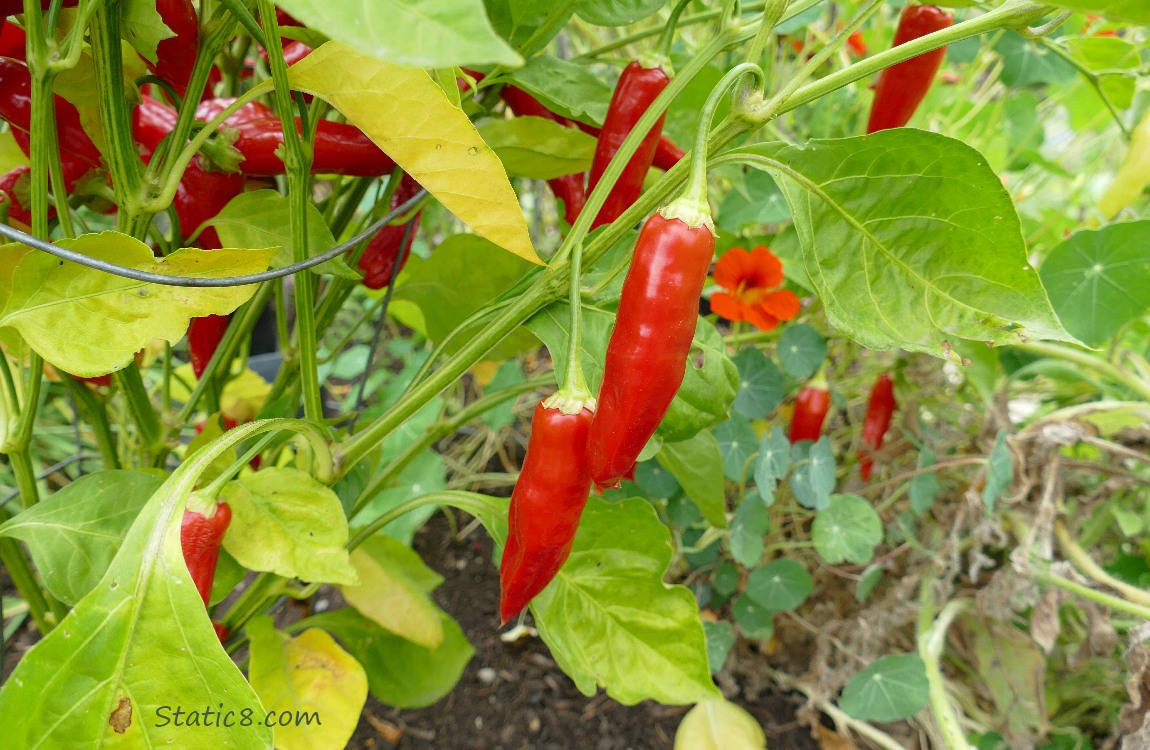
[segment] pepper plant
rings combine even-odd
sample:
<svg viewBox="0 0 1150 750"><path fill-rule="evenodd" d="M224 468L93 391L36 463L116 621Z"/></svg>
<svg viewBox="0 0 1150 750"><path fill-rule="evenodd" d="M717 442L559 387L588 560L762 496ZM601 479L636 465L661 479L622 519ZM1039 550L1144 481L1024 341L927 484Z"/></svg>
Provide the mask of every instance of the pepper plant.
<svg viewBox="0 0 1150 750"><path fill-rule="evenodd" d="M1137 634L1150 616L1146 439L1150 394L1146 183L1150 10L1134 0L1028 0L893 7L881 0L466 0L366 4L344 0L30 0L0 3L7 17L0 42L0 207L0 451L9 492L0 499L0 557L14 596L5 598L5 640L19 627L35 637L0 689L5 747L345 747L369 695L398 709L432 705L453 689L474 648L432 595L440 580L410 548L416 532L436 510L473 515L493 541L502 597L490 627L541 640L581 692L688 706L675 747L764 747L763 728L715 683L736 642L754 645L774 686L804 696L862 744L904 747L881 723L902 722L936 748L1075 747L1106 738L1143 748L1150 726L1140 695L1055 680L1089 641L1095 658L1147 679ZM454 454L477 429L506 437L518 399L535 408L513 476L467 470ZM815 664L780 666L780 649L817 633ZM251 346L267 312L279 344L268 368ZM1094 642L1100 627L1125 636L1129 651ZM270 714L321 717L316 726L264 721ZM339 593L336 611L312 610L318 596ZM195 714L195 725L170 720L173 705ZM75 444L59 440L62 422L78 431Z"/></svg>

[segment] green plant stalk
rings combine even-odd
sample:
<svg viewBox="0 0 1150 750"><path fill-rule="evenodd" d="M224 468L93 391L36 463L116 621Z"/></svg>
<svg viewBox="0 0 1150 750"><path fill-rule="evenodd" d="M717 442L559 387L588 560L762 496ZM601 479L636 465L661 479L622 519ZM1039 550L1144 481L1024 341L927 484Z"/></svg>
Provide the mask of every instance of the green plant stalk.
<svg viewBox="0 0 1150 750"><path fill-rule="evenodd" d="M62 381L92 427L103 463L106 469L113 470L121 468L117 452L116 442L110 426L104 401L93 394L85 384L69 376L63 376Z"/></svg>
<svg viewBox="0 0 1150 750"><path fill-rule="evenodd" d="M149 460L143 465L150 463L150 458L157 453L163 441L163 432L158 416L143 382L139 366L133 361L129 366L115 373L116 382L120 385L122 393L133 421L136 425L139 435L139 441L145 457Z"/></svg>
<svg viewBox="0 0 1150 750"><path fill-rule="evenodd" d="M1150 607L1150 593L1115 578L1100 567L1086 551L1082 549L1072 537L1063 522L1060 520L1055 523L1054 531L1061 550L1080 572L1097 582L1121 592L1126 599L1143 607Z"/></svg>
<svg viewBox="0 0 1150 750"><path fill-rule="evenodd" d="M1037 341L1013 346L1018 349L1043 356L1057 358L1098 372L1113 381L1123 386L1142 399L1150 401L1150 385L1134 374L1123 370L1102 358L1065 346Z"/></svg>
<svg viewBox="0 0 1150 750"><path fill-rule="evenodd" d="M1012 0L1002 6L979 16L871 56L814 82L800 87L779 106L777 111L751 114L751 118L757 127L773 116L792 111L843 87L878 73L884 69L918 56L926 52L995 30L1018 27L1046 13L1049 6L1022 0Z"/></svg>
<svg viewBox="0 0 1150 750"><path fill-rule="evenodd" d="M37 583L32 568L16 540L10 538L0 537L0 559L15 587L26 604L39 632L44 635L50 632L60 620L50 613L50 608L44 593Z"/></svg>
<svg viewBox="0 0 1150 750"><path fill-rule="evenodd" d="M479 517L481 513L500 515L506 515L506 500L470 492L454 490L436 492L414 498L394 507L358 531L348 543L348 550L352 551L383 527L410 512L429 505L447 505Z"/></svg>
<svg viewBox="0 0 1150 750"><path fill-rule="evenodd" d="M376 494L388 486L411 461L439 441L455 433L459 428L477 418L489 410L517 396L549 385L554 378L550 375L527 380L522 383L488 394L468 405L457 413L431 426L419 440L409 445L369 482L356 499L348 518L353 517L365 507Z"/></svg>
<svg viewBox="0 0 1150 750"><path fill-rule="evenodd" d="M272 0L257 0L263 24L277 107L284 134L284 158L287 174L294 261L299 262L310 258L306 223L310 192L311 145L303 140L312 137L314 123L305 124L305 136L296 132L290 85ZM315 325L315 275L303 272L295 277L296 340L303 394L305 417L318 423L323 419L322 396L318 376L317 333Z"/></svg>
<svg viewBox="0 0 1150 750"><path fill-rule="evenodd" d="M969 600L956 600L948 602L935 620L930 624L933 601L928 589L933 582L929 576L923 580L920 610L919 630L917 638L918 652L924 663L929 689L929 700L932 714L948 750L975 750L967 741L959 720L947 696L944 678L941 671L941 657L945 649L947 632L954 619L971 605ZM924 621L929 625L923 627Z"/></svg>
<svg viewBox="0 0 1150 750"><path fill-rule="evenodd" d="M223 625L231 632L235 632L254 616L262 611L267 602L280 596L286 583L285 579L272 573L261 572L252 581L248 587L240 594L229 608L222 620Z"/></svg>
<svg viewBox="0 0 1150 750"><path fill-rule="evenodd" d="M241 308L227 329L217 348L207 365L202 376L195 386L176 418L175 423L177 430L189 421L196 410L200 401L216 378L217 374L223 367L223 362L231 362L242 336L249 334L259 317L275 285L267 282L261 284L251 298Z"/></svg>
<svg viewBox="0 0 1150 750"><path fill-rule="evenodd" d="M1145 607L1123 598L1102 592L1055 574L1051 571L1035 566L1030 569L1031 576L1038 582L1052 584L1068 592L1114 610L1137 617L1145 621L1150 621L1150 607Z"/></svg>
<svg viewBox="0 0 1150 750"><path fill-rule="evenodd" d="M99 96L99 113L105 141L104 156L119 203L119 222L121 230L138 237L144 236L137 219L141 208L141 164L132 135L131 114L125 101L120 22L121 0L103 0L96 13L91 33L91 46L96 72L96 85Z"/></svg>

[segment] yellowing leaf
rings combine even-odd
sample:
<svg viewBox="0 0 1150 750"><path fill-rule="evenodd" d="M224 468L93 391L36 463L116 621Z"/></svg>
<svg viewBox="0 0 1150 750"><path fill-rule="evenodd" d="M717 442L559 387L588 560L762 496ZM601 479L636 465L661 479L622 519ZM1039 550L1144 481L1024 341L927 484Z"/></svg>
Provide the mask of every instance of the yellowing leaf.
<svg viewBox="0 0 1150 750"><path fill-rule="evenodd" d="M183 337L191 317L230 314L255 292L255 285L221 288L191 288L145 283L99 271L40 252L28 252L15 267L0 264L0 327L10 327L19 332L33 349L58 368L75 375L87 377L108 373L127 366L137 351L147 346L154 337L174 343ZM150 248L138 240L116 232L108 231L57 242L63 247L138 270L166 275L205 278L244 275L267 269L272 250L225 249L217 250L182 249L164 259L155 258Z"/></svg>
<svg viewBox="0 0 1150 750"><path fill-rule="evenodd" d="M766 750L766 741L764 733L756 719L738 705L721 698L701 701L684 717L676 733L674 750Z"/></svg>
<svg viewBox="0 0 1150 750"><path fill-rule="evenodd" d="M340 588L343 595L361 614L388 630L428 649L438 648L445 638L438 608L426 593L426 573L420 570L423 564L414 553L399 541L384 537L376 537L356 549L350 557L360 580L360 586ZM418 567L413 569L408 555L416 558L414 562ZM431 589L440 581L432 579Z"/></svg>
<svg viewBox="0 0 1150 750"><path fill-rule="evenodd" d="M261 617L252 621L247 628L251 641L250 683L274 723L274 745L279 750L342 750L351 738L366 700L368 687L367 675L360 663L338 645L328 633L317 628L308 629L296 637L290 637L275 630L270 617Z"/></svg>
<svg viewBox="0 0 1150 750"><path fill-rule="evenodd" d="M240 564L252 570L273 572L288 578L297 577L304 581L355 584L357 580L345 546L348 539L347 522L339 499L332 490L298 469L272 467L228 483L221 492L221 499L229 503L233 513L233 519L223 546Z"/></svg>
<svg viewBox="0 0 1150 750"><path fill-rule="evenodd" d="M454 106L425 71L386 63L334 41L321 46L289 70L292 86L328 101L475 232L507 250L534 263L542 264L533 246L520 206L501 162L460 108Z"/></svg>

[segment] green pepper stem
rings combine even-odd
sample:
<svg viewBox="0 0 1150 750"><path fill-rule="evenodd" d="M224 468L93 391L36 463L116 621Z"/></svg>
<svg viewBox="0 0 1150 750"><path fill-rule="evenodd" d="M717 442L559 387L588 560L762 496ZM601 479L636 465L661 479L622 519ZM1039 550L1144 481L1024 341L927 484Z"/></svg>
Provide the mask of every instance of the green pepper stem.
<svg viewBox="0 0 1150 750"><path fill-rule="evenodd" d="M681 15L692 0L680 0L672 10L656 45L656 54L665 61L667 66L670 67L671 51L676 31ZM670 70L666 70L667 74L670 75Z"/></svg>
<svg viewBox="0 0 1150 750"><path fill-rule="evenodd" d="M579 243L573 250L571 257L570 272L570 284L571 328L568 340L568 356L567 369L564 381L558 392L545 401L545 408L557 408L565 414L578 414L585 408L593 412L597 409L596 399L588 387L582 365L581 349L582 333L581 277L583 243Z"/></svg>

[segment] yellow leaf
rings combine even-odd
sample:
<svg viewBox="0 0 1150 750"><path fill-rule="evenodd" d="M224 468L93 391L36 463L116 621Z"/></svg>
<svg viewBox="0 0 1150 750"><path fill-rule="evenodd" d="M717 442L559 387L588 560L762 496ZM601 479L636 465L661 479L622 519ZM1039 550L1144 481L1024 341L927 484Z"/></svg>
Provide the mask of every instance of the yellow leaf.
<svg viewBox="0 0 1150 750"><path fill-rule="evenodd" d="M289 69L292 87L320 97L336 108L460 219L481 236L528 261L543 265L533 246L525 219L502 164L461 109L455 106L424 70L399 66L368 56L334 40L324 44Z"/></svg>
<svg viewBox="0 0 1150 750"><path fill-rule="evenodd" d="M676 733L674 750L766 750L766 741L764 733L756 719L739 706L720 698L701 701L684 717Z"/></svg>
<svg viewBox="0 0 1150 750"><path fill-rule="evenodd" d="M384 564L362 546L351 553L351 563L355 568L360 582L359 586L342 586L341 591L346 599L362 614L388 630L412 642L430 649L438 648L445 639L438 608L421 588L397 566Z"/></svg>
<svg viewBox="0 0 1150 750"><path fill-rule="evenodd" d="M251 639L250 682L268 713L268 721L274 728L274 745L279 750L342 750L351 738L366 700L368 688L366 673L360 663L338 645L328 633L317 628L308 629L296 637L290 637L275 630L269 617L254 619L247 629Z"/></svg>

